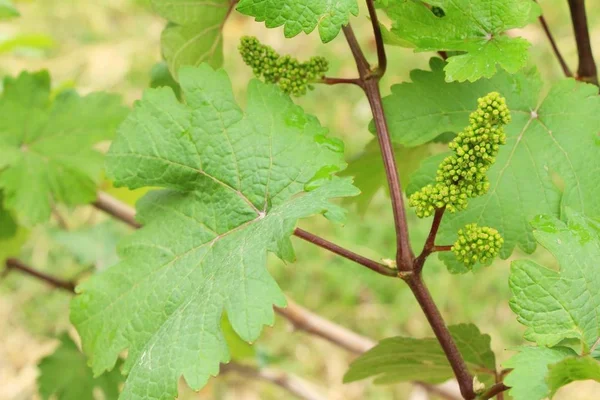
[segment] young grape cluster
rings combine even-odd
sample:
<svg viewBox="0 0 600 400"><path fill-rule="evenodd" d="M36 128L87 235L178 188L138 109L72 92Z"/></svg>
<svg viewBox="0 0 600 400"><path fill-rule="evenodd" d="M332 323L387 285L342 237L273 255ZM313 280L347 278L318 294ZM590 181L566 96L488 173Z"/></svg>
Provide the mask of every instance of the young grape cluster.
<svg viewBox="0 0 600 400"><path fill-rule="evenodd" d="M328 69L328 61L322 57L312 57L309 61L301 63L296 59L288 55L281 55L269 46L263 44L256 38L247 36L242 38L239 48L240 53L245 63L252 68L255 76L262 78L267 82L277 84L283 92L297 96L301 96L313 89L311 84L322 77Z"/></svg>
<svg viewBox="0 0 600 400"><path fill-rule="evenodd" d="M503 238L496 229L485 227L480 227L474 223L467 225L458 232L458 238L452 247L452 251L458 260L462 262L469 268L478 262L484 263L496 257L500 250L504 242Z"/></svg>
<svg viewBox="0 0 600 400"><path fill-rule="evenodd" d="M478 99L478 109L470 115L469 126L456 137L449 145L454 154L445 158L439 166L436 177L436 183L425 186L419 191L410 196L409 204L416 209L416 214L421 218L431 216L436 209L446 207L447 211L454 212L466 209L468 199L485 194L489 188L487 172L496 159L499 150L499 146L505 144L506 138L503 126L510 122L510 113L503 98L496 91Z"/></svg>

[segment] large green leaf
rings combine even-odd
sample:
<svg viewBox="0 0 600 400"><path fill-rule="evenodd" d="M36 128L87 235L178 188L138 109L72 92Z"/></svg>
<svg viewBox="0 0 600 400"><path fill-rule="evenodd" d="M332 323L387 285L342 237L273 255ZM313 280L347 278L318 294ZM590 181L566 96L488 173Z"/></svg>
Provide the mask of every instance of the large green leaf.
<svg viewBox="0 0 600 400"><path fill-rule="evenodd" d="M117 96L97 93L82 97L71 91L61 93L52 101L50 97L50 80L47 72L31 73L24 72L17 78L5 78L4 91L0 100L0 187L4 193L4 204L6 208L15 212L19 222L31 225L48 220L52 203L85 204L96 198L96 187L103 164L103 156L93 148L96 144L113 136L117 126L124 118L126 111Z"/></svg>
<svg viewBox="0 0 600 400"><path fill-rule="evenodd" d="M501 148L497 160L488 173L491 186L486 195L470 200L468 210L453 214L446 213L438 238L439 244L452 244L456 239L456 232L466 224L473 223L498 229L506 241L500 253L502 258L507 258L517 245L528 253L534 252L536 245L529 221L538 214L560 216L566 206L583 212L592 217L600 217L600 186L597 179L600 169L600 147L598 137L598 127L600 123L600 99L597 95L597 87L566 78L544 91L538 74L526 74L519 74L492 86L507 98L513 121L506 127L507 144ZM437 163L426 161L418 172L418 183L427 184L434 182ZM457 95L456 102L476 104L476 96L481 89L474 91L469 89L464 92L465 99ZM463 272L451 253L442 256L453 272ZM433 98L446 91L447 85L441 82L428 93ZM450 122L448 127L454 130L458 122ZM417 188L414 179L409 194ZM468 125L468 117L465 112L464 126Z"/></svg>
<svg viewBox="0 0 600 400"><path fill-rule="evenodd" d="M586 218L579 214L569 211L567 224L554 217L540 216L533 222L535 238L543 246L551 252L561 266L559 271L542 266L530 260L513 261L509 281L512 294L510 305L520 322L526 326L525 338L544 346L553 346L566 339L575 339L581 343L580 347L587 352L600 340L600 274L598 274L598 260L600 260L600 224Z"/></svg>
<svg viewBox="0 0 600 400"><path fill-rule="evenodd" d="M540 7L533 0L435 0L427 1L427 5L441 7L446 15L442 17L436 16L423 1L389 0L384 7L393 23L391 33L418 51L459 51L465 54L451 56L445 69L447 81L474 81L483 77L489 78L496 73L498 65L510 73L515 73L526 65L528 56L527 51L530 45L525 39L512 37L505 34L508 29L523 27L533 21L541 12Z"/></svg>
<svg viewBox="0 0 600 400"><path fill-rule="evenodd" d="M311 33L317 26L322 41L326 43L334 39L339 33L342 26L348 25L350 14L357 15L359 10L356 0L278 0L241 0L236 8L240 13L255 17L256 21L266 23L267 28L275 28L283 25L285 37L294 37L302 32Z"/></svg>
<svg viewBox="0 0 600 400"><path fill-rule="evenodd" d="M453 371L437 339L433 338L422 339L399 337L383 339L378 345L361 356L352 363L344 378L344 382L351 382L371 377L376 377L375 384L388 384L416 380L434 384L443 382L453 377ZM481 382L488 385L493 384L496 369L495 358L490 346L491 339L489 335L482 334L476 326L471 324L459 324L448 328L471 372L478 377Z"/></svg>
<svg viewBox="0 0 600 400"><path fill-rule="evenodd" d="M67 334L60 337L61 343L54 353L42 359L39 364L40 373L38 377L39 392L43 400L54 398L61 400L94 400L98 398L93 393L99 389L104 396L104 400L117 400L119 393L119 387L124 379L118 368L98 378L94 378L91 370L86 364L87 360Z"/></svg>
<svg viewBox="0 0 600 400"><path fill-rule="evenodd" d="M357 191L349 179L332 177L332 173L344 167L342 143L331 138L314 117L307 115L276 87L254 80L249 84L247 109L244 113L235 102L228 75L205 64L198 68L183 68L179 77L186 104L179 103L170 88L148 90L123 125L108 154L108 171L117 184L131 187L156 186L167 189L151 192L138 202L137 218L144 226L120 246L121 262L81 285L73 302L71 318L82 338L84 348L96 373L112 368L122 350L129 349L125 370L129 374L122 399L173 398L177 395L177 381L182 374L192 388L199 390L230 356L219 324L224 310L236 333L247 342L255 341L264 325L274 322L273 305L285 306L285 298L265 267L268 251L287 261L295 260L290 239L298 218L324 213L328 218L339 221L345 216L343 210L329 202L331 198L356 195Z"/></svg>
<svg viewBox="0 0 600 400"><path fill-rule="evenodd" d="M516 400L541 400L547 398L550 393L550 388L546 380L550 365L557 363L566 358L574 356L576 353L569 348L563 347L550 348L542 347L523 347L518 349L520 352L502 365L506 368L512 368L513 370L504 380L505 384L511 387L509 394Z"/></svg>
<svg viewBox="0 0 600 400"><path fill-rule="evenodd" d="M550 366L548 375L546 379L551 391L550 395L551 397L562 387L576 381L589 380L600 382L600 362L589 356L582 357L570 357Z"/></svg>
<svg viewBox="0 0 600 400"><path fill-rule="evenodd" d="M182 66L189 65L198 66L205 61L214 67L220 67L223 62L223 43L222 30L233 5L233 0L151 0L154 10L170 22L163 32L161 38L162 53L167 62L172 75L177 78L177 73Z"/></svg>

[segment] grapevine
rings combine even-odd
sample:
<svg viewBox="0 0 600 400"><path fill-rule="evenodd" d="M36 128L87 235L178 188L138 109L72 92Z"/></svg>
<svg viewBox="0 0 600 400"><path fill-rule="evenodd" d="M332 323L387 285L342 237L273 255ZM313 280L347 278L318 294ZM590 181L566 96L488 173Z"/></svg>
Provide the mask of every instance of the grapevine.
<svg viewBox="0 0 600 400"><path fill-rule="evenodd" d="M38 371L23 388L14 389L11 372L21 372L23 365L0 365L3 394L59 400L131 400L188 398L185 388L214 397L231 397L224 385L207 384L222 375L236 375L279 387L259 393L259 398L352 398L354 390L339 389L340 376L326 377L313 373L340 359L319 358L318 345L285 333L289 324L300 334L322 339L353 355L342 382L370 379L380 385L411 384L427 391L429 397L471 400L547 400L572 381L600 381L600 280L597 273L600 256L600 171L598 75L590 30L597 22L583 0L567 0L571 18L553 18L553 22L570 26L549 27L544 14L551 5L533 0L288 0L134 1L126 7L145 11L129 16L84 0L74 13L66 6L58 19L44 7L13 0L0 0L0 22L16 33L0 40L0 53L9 60L0 87L0 320L0 359L27 318L57 346L26 365ZM75 40L114 34L135 45L139 29L120 30L122 26L147 26L142 18L163 19L160 41L149 55L127 51L114 59L93 56L73 66L70 45L66 63L38 61L63 56L65 46L54 46L64 27L75 26ZM387 323L416 321L409 336L384 337L390 325L360 324L356 299ZM298 305L308 295L313 306L327 308L332 298L356 333ZM566 62L551 31L574 33L578 66ZM309 350L293 369L307 378L290 373L288 363L272 363L274 353L296 354L299 342ZM546 36L556 64L517 32L536 31ZM80 24L81 12L88 4L115 24ZM397 389L365 385L359 396L367 400L397 395ZM409 53L429 53L429 66L410 70L419 61ZM291 52L282 37L295 39L302 56ZM29 23L50 30L31 36ZM285 334L285 349L269 342ZM517 323L523 327L520 347L514 334ZM119 94L96 90L107 82ZM259 21L263 42L252 35ZM476 326L478 314L485 316L486 326ZM255 79L233 67L250 68ZM40 25L36 12L53 23ZM47 301L49 287L59 294ZM511 355L497 352L510 346Z"/></svg>

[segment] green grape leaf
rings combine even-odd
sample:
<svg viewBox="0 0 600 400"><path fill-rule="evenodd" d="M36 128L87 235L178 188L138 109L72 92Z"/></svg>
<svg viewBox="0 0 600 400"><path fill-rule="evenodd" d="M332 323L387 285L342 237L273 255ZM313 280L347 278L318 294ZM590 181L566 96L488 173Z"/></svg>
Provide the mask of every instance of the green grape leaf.
<svg viewBox="0 0 600 400"><path fill-rule="evenodd" d="M347 169L343 171L342 176L353 176L355 185L361 190L361 195L347 199L347 202L356 203L359 213L364 214L378 191L384 189L389 194L386 177L378 141L374 138L365 147L364 151L350 161ZM433 153L429 146L422 146L414 148L407 148L403 146L396 145L394 148L397 162L397 166L401 181L405 184L410 183L410 178L413 173L418 167L420 162Z"/></svg>
<svg viewBox="0 0 600 400"><path fill-rule="evenodd" d="M32 74L24 72L17 78L6 78L4 84L5 89L0 99L0 140L0 188L4 193L4 206L14 212L19 222L30 226L49 219L52 203L64 203L70 205L89 203L95 199L97 185L103 165L103 156L93 148L96 144L113 136L117 126L125 117L127 110L122 106L119 97L102 93L96 93L81 97L72 91L60 93L52 102L50 96L50 79L46 72Z"/></svg>
<svg viewBox="0 0 600 400"><path fill-rule="evenodd" d="M20 14L16 8L14 6L11 0L0 0L0 20L4 20L9 19L20 16Z"/></svg>
<svg viewBox="0 0 600 400"><path fill-rule="evenodd" d="M550 393L550 388L546 380L550 366L576 354L572 349L564 347L547 348L545 347L523 347L518 349L519 353L515 355L503 364L503 367L513 369L508 376L504 379L504 383L511 387L509 394L516 400L539 400L546 399Z"/></svg>
<svg viewBox="0 0 600 400"><path fill-rule="evenodd" d="M7 239L12 237L16 234L18 226L17 223L11 213L3 207L3 194L0 190L0 240Z"/></svg>
<svg viewBox="0 0 600 400"><path fill-rule="evenodd" d="M174 78L170 71L168 66L166 62L159 62L152 67L150 75L150 88L166 87L170 87L174 92L177 98L181 101L181 88L178 82Z"/></svg>
<svg viewBox="0 0 600 400"><path fill-rule="evenodd" d="M273 305L285 306L285 297L266 269L267 251L286 261L293 261L295 257L290 239L298 219L319 214L342 223L344 210L330 203L329 199L359 194L350 179L330 175L345 167L342 143L328 136L315 117L307 115L276 87L254 80L249 83L246 113L237 106L227 74L204 64L198 68L184 67L179 74L185 104L179 103L170 88L149 89L122 126L107 156L107 171L117 184L132 188L151 186L166 188L150 192L137 203L137 218L145 226L123 242L119 251L122 261L77 287L79 294L72 303L71 319L81 335L84 349L96 374L112 367L121 351L129 349L125 370L129 376L122 395L123 399L156 398L167 399L177 396L177 381L182 375L193 389L200 389L230 356L219 321L225 311L234 331L247 343L256 340L263 326L274 322Z"/></svg>
<svg viewBox="0 0 600 400"><path fill-rule="evenodd" d="M600 362L589 356L585 356L583 357L573 357L567 358L549 367L549 373L546 379L550 389L550 398L562 387L576 381L589 380L600 382Z"/></svg>
<svg viewBox="0 0 600 400"><path fill-rule="evenodd" d="M95 400L94 391L99 389L107 400L116 400L119 395L119 388L124 379L117 368L111 372L95 378L91 370L87 365L86 358L66 333L60 337L60 344L54 353L42 359L38 365L40 373L38 377L39 392L43 400L54 398L65 400Z"/></svg>
<svg viewBox="0 0 600 400"><path fill-rule="evenodd" d="M223 40L222 29L235 3L231 0L213 0L208 2L204 0L151 0L154 10L170 22L162 32L161 45L163 56L167 62L172 75L177 79L177 73L182 66L188 65L197 66L205 62L216 68L223 64Z"/></svg>
<svg viewBox="0 0 600 400"><path fill-rule="evenodd" d="M600 224L584 217L580 214L567 210L568 223L563 222L552 216L539 216L532 223L536 240L554 256L560 265L560 272L540 265L530 260L519 260L512 263L509 283L512 294L510 305L520 322L526 326L525 338L543 346L553 346L565 339L577 339L585 351L589 351L600 338L600 276L597 272L600 255Z"/></svg>
<svg viewBox="0 0 600 400"><path fill-rule="evenodd" d="M496 90L506 98L509 108L514 109L517 105L525 109L531 104L536 105L538 100L540 80L535 70L526 70L516 75L500 72L490 79L482 79L475 82L445 82L443 69L446 63L438 58L431 58L430 63L431 71L413 70L410 75L412 81L391 86L391 94L382 99L391 135L394 143L410 147L417 146L430 142L440 135L447 132L460 132L468 123L469 116L476 106L478 98ZM370 124L370 131L375 132L374 124Z"/></svg>
<svg viewBox="0 0 600 400"><path fill-rule="evenodd" d="M504 259L509 257L517 245L527 253L532 253L536 246L529 221L538 214L560 216L566 206L584 212L591 217L600 217L600 187L597 183L597 177L600 172L600 141L598 137L598 127L600 123L600 101L596 87L569 79L560 81L547 90L543 90L540 75L520 73L502 83L498 80L501 74L494 78L494 88L504 95L512 115L512 122L506 126L507 144L501 148L496 162L489 170L490 189L486 195L470 200L468 209L454 214L446 213L438 237L438 244L452 244L456 239L456 232L467 224L472 223L497 229L506 241L499 255ZM409 195L426 184L434 182L437 165L431 160L425 160L408 190ZM476 105L476 99L488 90L487 84L477 90L467 90L454 101L471 105L472 110ZM467 85L472 88L483 83L469 84L448 84L440 81L438 85L432 86L428 96L433 99L452 85ZM464 272L451 254L444 254L440 257L448 264L452 272ZM459 122L449 122L446 129L443 125L438 130L455 130ZM468 125L468 116L465 111L462 128ZM440 109L445 109L445 102L440 104ZM430 112L440 112L431 107Z"/></svg>
<svg viewBox="0 0 600 400"><path fill-rule="evenodd" d="M309 34L317 27L322 41L326 43L334 39L339 33L342 27L349 23L350 14L357 16L359 11L357 0L338 0L334 1L312 0L241 0L236 9L243 14L254 17L259 22L265 22L267 28L275 28L284 25L284 35L288 38L296 36L302 32Z"/></svg>
<svg viewBox="0 0 600 400"><path fill-rule="evenodd" d="M375 384L390 384L400 382L416 380L434 384L441 383L453 377L453 371L437 339L433 338L422 339L399 337L394 337L383 340L372 349L368 351L353 362L344 378L344 383L352 382L371 377L376 377ZM448 327L470 371L483 383L487 385L493 384L496 367L495 362L495 356L490 347L491 339L489 335L482 334L474 324L461 324Z"/></svg>
<svg viewBox="0 0 600 400"><path fill-rule="evenodd" d="M399 40L409 42L416 51L460 51L464 54L451 56L445 69L447 81L475 81L483 77L490 78L497 72L497 65L513 75L526 65L530 43L522 38L508 36L504 33L510 29L523 27L533 21L541 12L540 6L531 0L436 0L428 1L428 5L441 7L445 13L445 17L438 17L421 1L393 0L384 8L392 21L391 34L397 35Z"/></svg>
<svg viewBox="0 0 600 400"><path fill-rule="evenodd" d="M112 220L109 220L92 226L88 226L75 230L58 230L51 232L51 237L60 245L70 252L79 263L83 265L92 265L101 270L115 264L118 260L116 252L117 244L120 239L125 236L128 231L122 224Z"/></svg>
<svg viewBox="0 0 600 400"><path fill-rule="evenodd" d="M20 253L22 245L26 242L29 234L28 230L18 225L12 214L3 207L3 195L0 190L0 272L4 268L6 260L11 257L17 257Z"/></svg>

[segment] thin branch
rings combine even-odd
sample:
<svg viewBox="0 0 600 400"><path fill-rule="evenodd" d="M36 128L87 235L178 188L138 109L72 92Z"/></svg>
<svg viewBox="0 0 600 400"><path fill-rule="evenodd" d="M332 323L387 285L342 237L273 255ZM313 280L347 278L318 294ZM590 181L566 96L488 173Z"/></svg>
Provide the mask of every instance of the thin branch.
<svg viewBox="0 0 600 400"><path fill-rule="evenodd" d="M313 385L296 376L285 372L272 369L262 368L261 369L236 363L231 363L227 364L223 364L220 369L221 373L229 373L233 372L253 380L262 380L280 387L300 399L307 400L324 400L327 398L321 392L315 389Z"/></svg>
<svg viewBox="0 0 600 400"><path fill-rule="evenodd" d="M36 270L30 267L18 259L12 258L7 259L5 264L8 271L15 270L28 275L46 283L51 286L60 289L73 293L75 289L75 284L69 281L65 281L60 279Z"/></svg>
<svg viewBox="0 0 600 400"><path fill-rule="evenodd" d="M131 226L136 229L141 228L141 225L135 219L135 210L128 205L103 192L98 192L97 199L93 204L96 208Z"/></svg>
<svg viewBox="0 0 600 400"><path fill-rule="evenodd" d="M355 60L364 91L368 99L372 111L387 178L393 210L397 249L396 259L399 270L405 272L412 270L413 256L409 241L407 222L402 190L397 169L395 157L386 118L383 108L382 99L379 87L379 81L383 75L373 73L357 40L350 24L342 28Z"/></svg>
<svg viewBox="0 0 600 400"><path fill-rule="evenodd" d="M370 74L371 68L357 40L353 30L350 24L343 27L343 31L352 53L355 60L360 77L361 81L363 80Z"/></svg>
<svg viewBox="0 0 600 400"><path fill-rule="evenodd" d="M376 43L378 59L378 66L374 74L378 76L383 76L387 69L387 59L383 37L376 10L373 0L366 0L367 5L374 33Z"/></svg>
<svg viewBox="0 0 600 400"><path fill-rule="evenodd" d="M577 79L598 85L597 67L592 52L585 5L585 0L568 0L578 52L579 59L579 63L577 75Z"/></svg>
<svg viewBox="0 0 600 400"><path fill-rule="evenodd" d="M322 77L321 80L314 82L317 83L329 85L347 84L351 84L359 86L362 86L362 83L360 79L356 78L340 78L326 77Z"/></svg>
<svg viewBox="0 0 600 400"><path fill-rule="evenodd" d="M294 235L302 239L343 257L368 268L380 274L391 277L398 277L398 270L394 269L375 261L357 254L351 251L341 247L320 237L296 227Z"/></svg>
<svg viewBox="0 0 600 400"><path fill-rule="evenodd" d="M368 338L360 335L344 327L326 319L304 308L297 304L292 300L288 298L286 308L275 307L276 312L291 322L294 327L305 332L322 338L350 352L357 354L361 354L375 346L375 342Z"/></svg>
<svg viewBox="0 0 600 400"><path fill-rule="evenodd" d="M387 178L393 210L397 249L396 261L399 271L407 272L412 270L413 254L410 246L407 221L402 189L399 177L394 153L386 118L384 113L378 81L374 79L367 79L364 88L373 114L374 120Z"/></svg>
<svg viewBox="0 0 600 400"><path fill-rule="evenodd" d="M550 43L554 53L562 69L565 76L568 77L572 77L572 73L570 69L562 55L552 34L546 21L542 13L539 18L540 23Z"/></svg>
<svg viewBox="0 0 600 400"><path fill-rule="evenodd" d="M59 210L58 210L55 205L52 209L52 213L54 216L60 228L66 231L69 231L70 229L68 222L66 220Z"/></svg>
<svg viewBox="0 0 600 400"><path fill-rule="evenodd" d="M510 389L511 388L507 386L503 383L501 382L496 384L491 387L486 391L483 393L479 395L478 400L487 400L492 398Z"/></svg>
<svg viewBox="0 0 600 400"><path fill-rule="evenodd" d="M437 252L444 252L451 251L453 246L451 245L443 245L437 246L437 245L433 247L431 251L432 253Z"/></svg>
<svg viewBox="0 0 600 400"><path fill-rule="evenodd" d="M432 252L436 249L435 242L436 237L445 211L445 207L436 209L434 217L430 231L425 243L423 249L421 253L416 259L414 264L414 269L416 273L420 273L422 271L424 264L426 260Z"/></svg>
<svg viewBox="0 0 600 400"><path fill-rule="evenodd" d="M465 362L452 337L444 321L442 316L433 299L420 274L412 273L405 280L415 296L439 342L449 362L458 382L462 396L467 400L471 400L475 398L475 394L473 390L473 379L469 372Z"/></svg>

